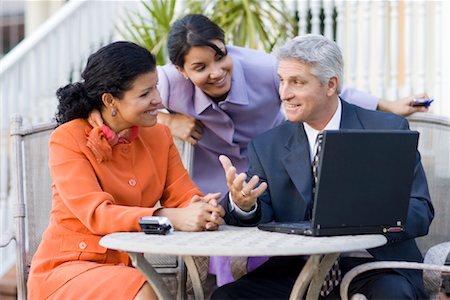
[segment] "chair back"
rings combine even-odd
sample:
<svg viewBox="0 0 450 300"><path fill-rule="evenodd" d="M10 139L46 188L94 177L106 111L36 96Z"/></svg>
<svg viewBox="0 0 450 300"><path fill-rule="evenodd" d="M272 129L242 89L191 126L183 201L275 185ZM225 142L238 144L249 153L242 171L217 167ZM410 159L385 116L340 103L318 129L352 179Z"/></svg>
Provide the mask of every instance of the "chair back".
<svg viewBox="0 0 450 300"><path fill-rule="evenodd" d="M16 115L11 118L12 164L12 172L14 185L16 193L14 219L15 224L16 254L16 258L18 299L26 299L26 283L28 276L31 260L41 240L42 233L46 228L49 222L52 201L51 188L51 179L48 166L48 144L50 135L56 126L56 123L48 123L35 126L22 126L22 116Z"/></svg>
<svg viewBox="0 0 450 300"><path fill-rule="evenodd" d="M193 145L178 138L174 137L174 143L176 146L178 150L183 163L183 164L190 175L191 173L192 175L193 163L194 149Z"/></svg>
<svg viewBox="0 0 450 300"><path fill-rule="evenodd" d="M431 247L440 243L450 241L450 119L443 116L421 113L416 113L408 118L411 130L416 130L420 132L419 143L419 148L422 158L422 163L426 174L431 198L435 211L435 216L429 230L429 235L415 239L423 255Z"/></svg>

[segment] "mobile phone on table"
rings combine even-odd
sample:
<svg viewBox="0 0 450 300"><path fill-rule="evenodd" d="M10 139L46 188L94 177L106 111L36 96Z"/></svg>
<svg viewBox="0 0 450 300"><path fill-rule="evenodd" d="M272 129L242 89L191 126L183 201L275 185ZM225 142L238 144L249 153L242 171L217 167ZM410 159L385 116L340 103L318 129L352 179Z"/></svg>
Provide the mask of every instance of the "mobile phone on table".
<svg viewBox="0 0 450 300"><path fill-rule="evenodd" d="M170 221L167 217L155 216L144 216L146 217L141 217L139 220L139 224L142 230L143 231L147 234L154 234L165 235L173 231L173 227Z"/></svg>
<svg viewBox="0 0 450 300"><path fill-rule="evenodd" d="M410 105L415 107L418 106L429 107L434 100L433 99L419 98L415 98L411 101Z"/></svg>

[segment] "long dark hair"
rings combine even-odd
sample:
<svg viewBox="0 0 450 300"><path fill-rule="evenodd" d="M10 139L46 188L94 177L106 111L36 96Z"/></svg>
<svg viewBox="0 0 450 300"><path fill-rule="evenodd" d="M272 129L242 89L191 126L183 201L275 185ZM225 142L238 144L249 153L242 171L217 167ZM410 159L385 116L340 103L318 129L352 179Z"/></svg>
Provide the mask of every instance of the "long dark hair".
<svg viewBox="0 0 450 300"><path fill-rule="evenodd" d="M134 81L138 76L146 73L155 71L156 65L156 61L154 55L144 48L131 42L120 41L112 43L103 47L96 52L90 55L85 68L81 75L83 81L70 84L58 89L56 94L59 101L58 110L55 116L56 121L59 125L77 118L87 118L90 112L94 109L101 110L102 106L102 95L107 92L120 99L123 97L124 92L130 90Z"/></svg>
<svg viewBox="0 0 450 300"><path fill-rule="evenodd" d="M224 52L214 44L209 41L215 39L219 40L225 44L224 32L220 27L205 16L200 14L189 14L178 20L173 24L169 33L167 45L169 57L173 64L183 68L185 62L184 58L191 48L195 46L207 46L212 48L220 56L225 56L227 52Z"/></svg>

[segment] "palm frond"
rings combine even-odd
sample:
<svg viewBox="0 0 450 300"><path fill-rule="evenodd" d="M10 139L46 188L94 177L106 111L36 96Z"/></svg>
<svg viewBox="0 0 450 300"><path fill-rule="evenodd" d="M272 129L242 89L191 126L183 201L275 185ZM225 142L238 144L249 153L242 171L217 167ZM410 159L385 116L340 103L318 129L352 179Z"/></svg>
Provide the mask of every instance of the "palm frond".
<svg viewBox="0 0 450 300"><path fill-rule="evenodd" d="M183 14L194 13L204 14L221 27L225 32L227 41L235 45L262 49L266 51L271 51L273 47L287 38L295 35L296 22L294 12L289 11L285 3L271 0L182 0L184 7ZM177 0L141 0L144 13L132 12L127 12L123 21L123 28L118 30L121 35L145 47L157 56L157 64L164 64L168 61L166 45L169 31L173 23L178 17L175 10Z"/></svg>

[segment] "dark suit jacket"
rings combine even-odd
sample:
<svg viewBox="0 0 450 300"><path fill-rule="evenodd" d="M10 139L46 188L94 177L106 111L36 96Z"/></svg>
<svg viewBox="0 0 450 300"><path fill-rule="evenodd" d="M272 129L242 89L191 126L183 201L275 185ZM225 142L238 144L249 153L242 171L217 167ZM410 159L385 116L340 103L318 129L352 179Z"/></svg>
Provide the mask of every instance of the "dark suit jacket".
<svg viewBox="0 0 450 300"><path fill-rule="evenodd" d="M241 220L234 212L230 212L228 196L224 198L222 202L226 212L225 221L229 224L241 226L252 226L271 221L300 221L308 218L312 197L312 178L309 146L303 123L295 123L287 121L252 140L248 148L249 165L248 176L258 175L262 181L266 181L269 187L258 199L258 208L254 217L247 220ZM383 246L368 250L376 260L399 260L421 262L423 258L415 242L414 237L426 235L430 224L434 215L434 211L430 200L426 178L420 160L420 154L417 153L416 164L405 233L398 235L387 235L388 243ZM399 129L408 130L409 126L407 120L397 115L366 110L342 101L341 129ZM423 290L421 272L401 270L399 272L409 279L414 286L419 288L421 294Z"/></svg>

